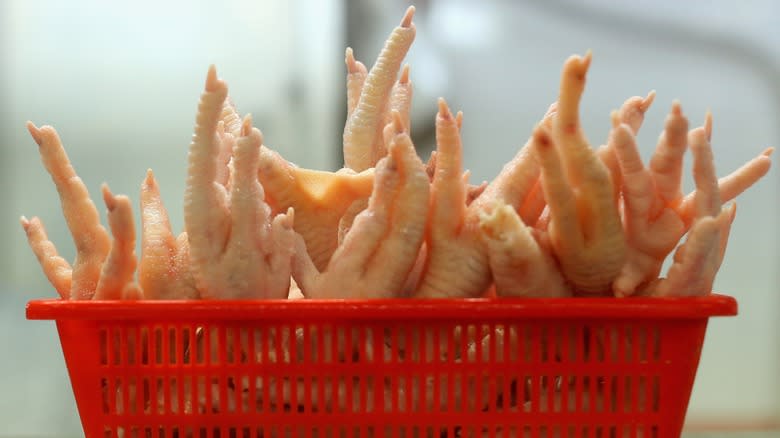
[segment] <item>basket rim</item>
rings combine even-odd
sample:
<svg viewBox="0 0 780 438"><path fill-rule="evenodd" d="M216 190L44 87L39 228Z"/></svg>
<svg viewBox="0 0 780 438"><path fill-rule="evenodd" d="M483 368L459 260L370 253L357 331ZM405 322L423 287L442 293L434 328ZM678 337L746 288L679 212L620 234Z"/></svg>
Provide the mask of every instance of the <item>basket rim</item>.
<svg viewBox="0 0 780 438"><path fill-rule="evenodd" d="M30 300L26 307L26 319L31 320L88 320L99 321L122 320L151 321L241 321L254 320L307 321L328 320L450 320L454 318L463 320L506 319L629 319L636 320L659 319L700 319L716 316L736 316L738 311L737 300L731 296L714 293L704 297L633 298L488 298L466 299L310 300L244 300L134 301L73 301L58 299Z"/></svg>

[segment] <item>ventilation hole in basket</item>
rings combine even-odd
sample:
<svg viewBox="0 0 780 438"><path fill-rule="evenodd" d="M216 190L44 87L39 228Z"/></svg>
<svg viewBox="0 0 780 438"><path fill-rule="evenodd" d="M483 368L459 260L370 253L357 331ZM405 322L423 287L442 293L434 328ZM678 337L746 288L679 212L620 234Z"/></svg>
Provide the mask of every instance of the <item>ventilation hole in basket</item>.
<svg viewBox="0 0 780 438"><path fill-rule="evenodd" d="M660 376L653 376L652 381L652 390L649 396L651 400L652 412L659 412L660 408L661 386L661 380Z"/></svg>
<svg viewBox="0 0 780 438"><path fill-rule="evenodd" d="M548 331L548 327L538 327L533 331L535 339L532 342L532 362L547 362L550 348L550 340Z"/></svg>
<svg viewBox="0 0 780 438"><path fill-rule="evenodd" d="M542 328L536 325L527 327L526 332L526 356L525 360L530 363L538 364L542 361L545 347L544 342L544 338Z"/></svg>
<svg viewBox="0 0 780 438"><path fill-rule="evenodd" d="M592 339L593 338L592 327L588 326L584 326L582 329L581 336L582 336L580 341L582 346L581 357L583 362L590 362L593 354Z"/></svg>
<svg viewBox="0 0 780 438"><path fill-rule="evenodd" d="M619 348L618 341L618 337L619 327L612 325L610 325L604 328L604 360L608 362L613 362L613 363L618 361L618 352Z"/></svg>
<svg viewBox="0 0 780 438"><path fill-rule="evenodd" d="M418 330L419 336L419 340L414 341L418 344L416 346L419 353L419 360L423 363L431 363L437 360L434 353L434 342L438 343L439 341L435 332L435 328L429 325L425 325ZM438 348L439 352L441 351L441 347Z"/></svg>
<svg viewBox="0 0 780 438"><path fill-rule="evenodd" d="M136 335L135 331L126 328L125 334L126 336L124 340L125 341L124 350L124 355L126 359L126 365L136 365L136 347L137 343L135 334Z"/></svg>
<svg viewBox="0 0 780 438"><path fill-rule="evenodd" d="M659 438L659 429L657 425L652 425L651 427L650 425L649 438Z"/></svg>
<svg viewBox="0 0 780 438"><path fill-rule="evenodd" d="M618 356L619 354L618 360L624 362L629 363L633 363L633 351L632 330L631 326L626 325L618 327L618 331L619 347Z"/></svg>
<svg viewBox="0 0 780 438"><path fill-rule="evenodd" d="M333 351L334 339L333 326L326 325L321 328L317 334L320 341L318 347L318 354L321 354L320 359L323 363L333 363Z"/></svg>
<svg viewBox="0 0 780 438"><path fill-rule="evenodd" d="M295 340L295 332L293 328L289 326L280 327L280 334L277 339L277 354L281 357L281 362L287 364L291 363L295 352L294 344Z"/></svg>
<svg viewBox="0 0 780 438"><path fill-rule="evenodd" d="M235 330L235 335L232 344L231 344L234 351L235 359L235 363L246 364L248 361L248 339L247 328L243 327L236 327Z"/></svg>
<svg viewBox="0 0 780 438"><path fill-rule="evenodd" d="M178 327L168 327L168 340L167 338L168 346L168 364L174 364L181 363L181 352L182 345L179 338L179 332Z"/></svg>
<svg viewBox="0 0 780 438"><path fill-rule="evenodd" d="M109 387L109 380L104 377L100 379L102 401L101 405L102 407L102 411L105 415L111 411L109 399L109 394L111 393L111 389Z"/></svg>
<svg viewBox="0 0 780 438"><path fill-rule="evenodd" d="M109 396L110 400L113 399L113 409L110 409L112 413L120 414L124 413L123 404L123 399L124 389L122 385L122 380L117 378L118 379L114 379L114 385L109 391Z"/></svg>
<svg viewBox="0 0 780 438"><path fill-rule="evenodd" d="M497 336L495 326L491 325L483 325L483 333L481 337L482 353L482 362L489 365L490 364L495 364Z"/></svg>
<svg viewBox="0 0 780 438"><path fill-rule="evenodd" d="M139 413L138 407L139 395L138 380L134 377L130 377L127 381L127 385L125 389L127 393L127 398L126 411L131 414L135 414Z"/></svg>
<svg viewBox="0 0 780 438"><path fill-rule="evenodd" d="M317 393L316 402L319 407L319 411L330 414L333 413L333 396L330 389L330 385L326 381L326 379L320 377L316 379L317 389Z"/></svg>
<svg viewBox="0 0 780 438"><path fill-rule="evenodd" d="M358 340L358 349L360 361L369 363L374 361L374 327L362 327L359 329Z"/></svg>
<svg viewBox="0 0 780 438"><path fill-rule="evenodd" d="M108 365L108 359L109 355L108 348L108 335L106 329L99 329L99 339L100 361L100 365Z"/></svg>
<svg viewBox="0 0 780 438"><path fill-rule="evenodd" d="M601 394L603 394L605 411L612 413L618 412L618 380L617 376L608 376L604 378L604 382Z"/></svg>
<svg viewBox="0 0 780 438"><path fill-rule="evenodd" d="M448 326L436 326L433 331L432 352L432 360L444 363L450 362L453 358L455 349L454 344L454 339L452 336L452 332Z"/></svg>
<svg viewBox="0 0 780 438"><path fill-rule="evenodd" d="M505 324L503 329L504 331L501 340L501 348L500 346L502 360L505 362L517 362L517 357L519 344L517 327L513 325Z"/></svg>
<svg viewBox="0 0 780 438"><path fill-rule="evenodd" d="M647 412L651 411L652 407L652 402L651 398L653 394L652 381L648 376L640 376L639 379L640 383L639 390L639 412Z"/></svg>
<svg viewBox="0 0 780 438"><path fill-rule="evenodd" d="M609 332L608 328L600 326L596 328L596 335L593 340L595 341L595 347L596 355L595 360L598 362L603 362L607 361L610 354L611 346L609 336Z"/></svg>
<svg viewBox="0 0 780 438"><path fill-rule="evenodd" d="M232 327L222 327L220 330L220 336L218 344L220 352L219 353L220 357L224 359L224 364L231 364L236 363L235 350L233 344L236 339L235 329Z"/></svg>
<svg viewBox="0 0 780 438"><path fill-rule="evenodd" d="M152 343L152 352L153 354L152 359L152 363L157 365L161 365L163 361L162 354L162 329L158 327L153 328L151 343Z"/></svg>
<svg viewBox="0 0 780 438"><path fill-rule="evenodd" d="M660 361L661 355L661 345L662 347L661 338L661 329L657 326L652 328L652 358L655 362Z"/></svg>
<svg viewBox="0 0 780 438"><path fill-rule="evenodd" d="M209 340L211 356L210 358L211 364L225 364L227 359L227 354L228 346L226 336L226 328L222 326L217 326L209 328Z"/></svg>
<svg viewBox="0 0 780 438"><path fill-rule="evenodd" d="M505 361L504 350L505 337L508 335L503 324L495 324L491 330L491 337L489 357L488 361L496 365Z"/></svg>
<svg viewBox="0 0 780 438"><path fill-rule="evenodd" d="M560 386L557 393L560 398L559 412L575 412L575 402L574 383L575 377L562 377L560 381Z"/></svg>
<svg viewBox="0 0 780 438"><path fill-rule="evenodd" d="M409 331L407 332L406 343L407 356L409 361L415 363L420 363L423 359L423 354L421 342L422 335L420 332L420 327L409 327Z"/></svg>
<svg viewBox="0 0 780 438"><path fill-rule="evenodd" d="M621 327L620 333L621 341L619 356L620 354L619 360L625 363L633 363L636 361L634 353L635 350L634 329L629 325Z"/></svg>
<svg viewBox="0 0 780 438"><path fill-rule="evenodd" d="M457 340L458 350L455 355L455 362L475 363L479 361L479 356L481 353L481 340L474 325L463 326L463 330L460 331Z"/></svg>
<svg viewBox="0 0 780 438"><path fill-rule="evenodd" d="M192 350L191 346L192 342L192 328L188 326L187 327L179 326L178 329L180 332L180 336L181 338L179 342L178 348L180 351L180 355L179 360L181 364L188 365L192 363Z"/></svg>
<svg viewBox="0 0 780 438"><path fill-rule="evenodd" d="M438 394L438 397L434 397L434 403L438 403L432 407L433 412L443 411L450 412L454 411L454 397L449 397L452 393L450 384L452 381L451 376L445 375L439 375L437 380L434 376L434 385L437 385L437 389L434 389L434 394Z"/></svg>
<svg viewBox="0 0 780 438"><path fill-rule="evenodd" d="M498 375L496 378L496 383L498 391L494 398L494 403L493 407L496 412L501 412L505 410L508 406L508 401L510 396L508 393L508 385L506 384L507 380L503 375Z"/></svg>
<svg viewBox="0 0 780 438"><path fill-rule="evenodd" d="M110 364L115 365L115 366L120 364L120 338L119 329L115 327L110 332L109 336L109 340L107 343L107 348Z"/></svg>
<svg viewBox="0 0 780 438"><path fill-rule="evenodd" d="M165 408L167 404L167 396L165 392L165 387L161 378L152 379L152 382L150 398L151 410L153 414L163 414L167 411Z"/></svg>

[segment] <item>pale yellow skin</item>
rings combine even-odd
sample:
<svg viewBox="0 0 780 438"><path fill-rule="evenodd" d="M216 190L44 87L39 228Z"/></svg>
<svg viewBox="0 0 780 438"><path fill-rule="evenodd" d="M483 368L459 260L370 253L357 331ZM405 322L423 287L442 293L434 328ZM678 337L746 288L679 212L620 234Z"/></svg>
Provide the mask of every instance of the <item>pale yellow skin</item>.
<svg viewBox="0 0 780 438"><path fill-rule="evenodd" d="M53 243L48 239L42 222L34 216L30 221L22 216L21 221L31 247L43 269L44 273L63 299L83 300L98 299L140 298L140 291L133 281L135 266L135 235L130 204L126 197L114 195L103 185L103 197L109 211L109 221L114 239L112 243L105 229L100 223L98 211L91 199L86 187L73 168L56 131L50 126L37 127L28 121L27 128L38 146L42 161L58 191L64 215L78 252L73 267L59 255Z"/></svg>
<svg viewBox="0 0 780 438"><path fill-rule="evenodd" d="M365 209L373 188L374 168L378 160L388 154L383 128L390 122L392 112L397 111L408 131L412 90L408 66L401 71L401 76L397 79L402 61L413 42L416 30L413 23L414 7L409 7L398 27L393 30L370 73L363 64L355 60L352 50L347 48L345 59L347 70L347 104L348 114L343 136L344 167L336 172L316 171L297 167L266 146L261 149L258 179L265 189L268 203L274 213L282 212L291 207L296 211L295 231L302 236L310 257L318 270L324 270L357 215ZM228 108L223 114L223 121L227 126L234 117L234 109Z"/></svg>
<svg viewBox="0 0 780 438"><path fill-rule="evenodd" d="M141 260L139 266L139 282L146 299L196 299L200 298L190 266L188 233L183 232L177 236L173 234L167 212L162 202L158 185L150 168L141 186L141 200L142 246Z"/></svg>
<svg viewBox="0 0 780 438"><path fill-rule="evenodd" d="M49 241L42 223L39 218L21 219L31 247L42 265L45 274L63 299L86 299L103 300L126 299L191 299L199 297L190 273L187 236L183 233L177 240L172 236L167 214L160 198L158 187L150 169L141 189L142 233L142 251L139 264L135 251L135 229L130 201L125 195L114 195L104 183L102 190L103 198L106 205L113 242L109 240L86 188L74 171L54 129L46 126L39 129L30 123L28 127L36 142L40 142L42 161L51 174L60 195L64 213L77 247L77 256L73 268L58 255L53 243ZM138 283L133 279L138 266Z"/></svg>
<svg viewBox="0 0 780 438"><path fill-rule="evenodd" d="M232 143L232 133L220 133L219 121L227 94L227 85L217 78L213 65L209 70L199 108L194 137L190 147L188 177L185 195L185 224L190 245L190 263L200 297L213 299L286 298L289 292L293 247L293 210L274 216L264 200L264 189L257 180L257 169L262 141L261 132L251 126L251 117L245 117L238 137L233 146L233 172L230 176L230 192L218 181L219 171L218 160L225 141Z"/></svg>
<svg viewBox="0 0 780 438"><path fill-rule="evenodd" d="M627 126L614 121L613 136L621 174L626 175L622 183L623 222L628 240L628 259L612 286L616 296L626 296L642 290L658 278L663 262L687 231L693 239L692 246L698 245L702 231L692 229L693 224L706 215L717 216L721 213L713 208L704 213L699 207L697 198L711 199L713 204L720 208L721 198L729 200L735 197L766 174L771 164L770 157L773 149L769 148L760 155L730 175L718 181L712 162L712 153L709 141L711 129L711 116L707 116L703 127L687 132L687 123L679 104L675 102L648 168L641 163L634 135ZM683 156L689 143L694 156L694 175L697 189L690 195L683 198L681 188ZM721 233L728 233L725 229L727 221L724 216L717 223ZM708 269L701 272L701 276L714 277L715 273ZM704 222L704 230L712 227ZM704 282L711 285L712 278ZM680 294L690 293L681 289ZM699 290L698 294L707 293Z"/></svg>
<svg viewBox="0 0 780 438"><path fill-rule="evenodd" d="M389 145L388 156L379 162L375 171L376 181L366 209L358 215L324 271L319 272L309 256L302 238L298 238L296 246L296 262L293 274L305 297L313 298L390 298L401 289L412 268L423 240L429 200L428 181L424 166L415 152L414 147L398 112L394 112L395 116L393 123L386 128L393 131Z"/></svg>

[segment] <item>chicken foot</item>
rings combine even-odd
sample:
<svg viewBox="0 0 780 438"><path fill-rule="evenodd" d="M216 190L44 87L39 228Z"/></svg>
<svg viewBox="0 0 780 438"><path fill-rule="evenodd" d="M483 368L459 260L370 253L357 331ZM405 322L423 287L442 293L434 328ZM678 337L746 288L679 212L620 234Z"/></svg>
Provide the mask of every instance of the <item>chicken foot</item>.
<svg viewBox="0 0 780 438"><path fill-rule="evenodd" d="M100 285L100 297L119 296L132 277L134 270L116 265L131 256L134 245L134 230L132 226L132 214L126 197L116 198L104 187L104 198L109 209L109 217L117 248L109 258L109 253L112 249L112 243L105 228L100 223L98 211L91 199L86 187L73 168L56 131L50 126L36 127L31 121L26 126L38 146L41 158L58 191L64 215L77 250L76 258L72 268L58 253L52 242L48 240L43 223L37 218L27 219L23 217L21 221L29 242L47 277L63 299L84 300L92 299ZM104 278L101 284L101 276L117 274L118 278ZM128 290L132 296L137 292Z"/></svg>
<svg viewBox="0 0 780 438"><path fill-rule="evenodd" d="M402 287L404 280L410 271L423 239L429 197L428 180L422 163L416 153L398 112L394 112L394 122L386 129L393 129L395 133L389 148L389 155L378 163L375 174L376 179L368 208L357 216L354 224L331 259L325 271L319 272L309 256L303 238L297 236L293 276L307 298L389 298Z"/></svg>
<svg viewBox="0 0 780 438"><path fill-rule="evenodd" d="M219 151L218 119L227 95L227 85L217 78L213 65L209 70L199 109L194 137L190 149L188 178L185 196L185 223L190 244L190 256L197 287L202 297L207 299L226 298L286 298L289 290L292 258L293 222L292 209L273 217L264 199L263 188L257 180L257 170L262 137L260 131L252 127L250 117L245 117L233 151L235 172L232 177L230 194L216 182Z"/></svg>
<svg viewBox="0 0 780 438"><path fill-rule="evenodd" d="M693 170L696 192L694 197L696 216L685 242L676 249L674 256L674 260L665 278L653 281L641 293L642 295L659 296L702 296L710 293L717 272L722 262L727 244L730 229L736 214L736 204L732 203L730 207L724 209L719 191L710 141L711 135L711 118L708 113L704 126L695 129L689 133L689 140L694 159Z"/></svg>
<svg viewBox="0 0 780 438"><path fill-rule="evenodd" d="M591 59L590 52L583 57L575 56L569 58L564 65L557 111L553 117L551 136L544 125L539 126L542 137L552 139L535 143L535 150L541 166L542 178L541 183L550 211L550 220L548 231L551 245L567 281L572 285L575 295L587 295L602 294L610 290L612 281L617 277L625 260L626 246L617 206L614 201L614 191L609 171L588 144L579 121L579 104L585 83L585 78Z"/></svg>
<svg viewBox="0 0 780 438"><path fill-rule="evenodd" d="M623 194L623 222L628 244L627 261L613 284L613 290L616 296L628 296L657 278L664 261L690 227L693 220L691 205L695 205L694 201L698 188L684 199L681 191L683 156L687 147L687 120L683 115L679 102L674 102L665 127L648 167L644 166L640 159L636 140L629 126L619 123L613 115L613 129L611 134L623 179L621 190ZM731 200L763 177L771 165L770 156L774 149L770 148L734 172L716 182L716 189L725 201ZM705 133L711 132L711 120L709 115L704 127Z"/></svg>
<svg viewBox="0 0 780 438"><path fill-rule="evenodd" d="M195 285L193 273L190 266L189 247L189 241L186 232L182 232L177 238L173 235L168 215L161 198L158 184L151 169L149 169L141 187L141 201L142 243L141 259L139 267L139 281L146 299L199 299L200 295Z"/></svg>

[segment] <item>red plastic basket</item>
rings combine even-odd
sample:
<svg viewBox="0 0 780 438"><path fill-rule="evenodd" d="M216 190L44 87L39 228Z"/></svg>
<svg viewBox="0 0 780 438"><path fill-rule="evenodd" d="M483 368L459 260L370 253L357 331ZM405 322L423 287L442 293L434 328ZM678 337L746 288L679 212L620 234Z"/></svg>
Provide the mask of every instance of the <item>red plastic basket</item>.
<svg viewBox="0 0 780 438"><path fill-rule="evenodd" d="M606 437L678 437L681 433L709 316L736 315L737 302L730 296L713 295L699 298L644 299L482 299L472 300L308 301L75 302L58 300L30 301L27 308L27 319L56 319L61 344L86 437L328 437Z"/></svg>

